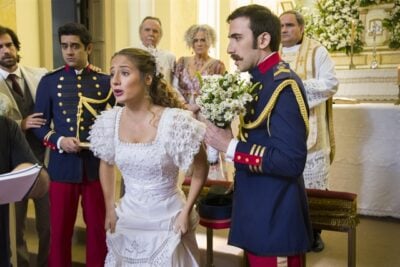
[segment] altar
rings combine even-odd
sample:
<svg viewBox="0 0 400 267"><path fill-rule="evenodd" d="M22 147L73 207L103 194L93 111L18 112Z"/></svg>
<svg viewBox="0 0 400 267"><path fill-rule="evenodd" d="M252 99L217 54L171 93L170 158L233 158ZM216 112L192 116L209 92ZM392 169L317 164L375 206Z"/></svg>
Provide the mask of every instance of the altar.
<svg viewBox="0 0 400 267"><path fill-rule="evenodd" d="M398 77L397 68L380 68L376 69L356 69L346 70L336 69L336 75L339 81L339 87L335 97L342 97L353 98L362 101L393 101L397 99L399 90L397 85L398 81Z"/></svg>
<svg viewBox="0 0 400 267"><path fill-rule="evenodd" d="M399 192L400 184L400 106L389 103L363 103L359 104L335 104L333 110L336 141L336 154L329 178L329 189L341 191L353 192L358 194L358 212L363 215L400 217L400 196Z"/></svg>

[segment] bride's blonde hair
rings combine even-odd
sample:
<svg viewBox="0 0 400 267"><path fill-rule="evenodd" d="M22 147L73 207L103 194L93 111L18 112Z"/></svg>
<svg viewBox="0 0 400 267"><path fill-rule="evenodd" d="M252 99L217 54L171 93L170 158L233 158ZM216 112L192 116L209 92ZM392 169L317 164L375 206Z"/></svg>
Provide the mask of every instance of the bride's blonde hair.
<svg viewBox="0 0 400 267"><path fill-rule="evenodd" d="M149 89L149 95L151 100L153 104L158 105L165 107L178 108L184 108L183 103L179 99L177 93L173 89L169 83L164 79L162 74L157 72L157 66L156 60L154 56L148 52L142 49L136 48L126 48L117 52L113 55L112 59L117 56L126 56L139 71L143 80L147 74L152 75L152 82Z"/></svg>

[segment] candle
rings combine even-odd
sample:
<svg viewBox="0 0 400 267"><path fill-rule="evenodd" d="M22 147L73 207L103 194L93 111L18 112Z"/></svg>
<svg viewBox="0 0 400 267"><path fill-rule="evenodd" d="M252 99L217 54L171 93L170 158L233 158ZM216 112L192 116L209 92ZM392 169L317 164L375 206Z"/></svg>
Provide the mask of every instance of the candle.
<svg viewBox="0 0 400 267"><path fill-rule="evenodd" d="M398 81L398 85L400 85L400 66L398 66L397 69Z"/></svg>
<svg viewBox="0 0 400 267"><path fill-rule="evenodd" d="M351 22L351 44L354 44L355 38L355 22L354 18Z"/></svg>

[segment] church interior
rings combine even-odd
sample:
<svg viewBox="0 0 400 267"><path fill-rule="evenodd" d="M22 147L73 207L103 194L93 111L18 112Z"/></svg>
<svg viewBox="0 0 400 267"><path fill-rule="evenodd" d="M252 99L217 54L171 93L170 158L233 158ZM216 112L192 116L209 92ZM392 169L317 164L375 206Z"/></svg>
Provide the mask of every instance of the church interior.
<svg viewBox="0 0 400 267"><path fill-rule="evenodd" d="M74 21L85 24L93 35L94 48L90 61L108 74L110 65L110 59L114 52L125 47L137 47L140 43L138 30L143 17L156 16L162 21L163 34L159 47L171 51L177 58L193 53L185 44L183 37L185 31L191 24L210 24L217 32L217 43L209 50L210 55L221 60L230 72L235 69L234 63L226 52L228 31L227 16L237 7L249 4L265 5L277 14L293 9L300 10L311 23L306 24L306 33L319 41L327 48L335 66L336 75L339 81L338 91L333 98L333 118L336 152L329 174L329 190L352 193L357 195L357 215L360 221L356 227L355 246L355 266L363 267L388 266L400 266L399 244L400 238L400 155L400 43L400 0L394 0L271 0L84 0L0 0L0 24L14 29L21 40L21 64L54 69L62 65L56 29L65 22ZM320 253L312 252L307 254L306 265L317 267L333 267L348 266L348 234L342 232L323 230L322 235L326 248ZM227 244L228 229L214 230L213 243L214 267L246 266L242 251ZM73 239L73 266L85 266L85 226L79 213ZM31 202L28 211L27 231L28 249L34 266L38 244L35 234L33 206ZM207 229L199 224L196 236L201 252L201 263L206 267ZM348 2L353 3L348 10L323 9L323 5L339 5ZM233 180L233 166L228 163L227 180ZM341 25L337 20L345 18L345 24ZM321 29L326 29L325 34L321 34Z"/></svg>

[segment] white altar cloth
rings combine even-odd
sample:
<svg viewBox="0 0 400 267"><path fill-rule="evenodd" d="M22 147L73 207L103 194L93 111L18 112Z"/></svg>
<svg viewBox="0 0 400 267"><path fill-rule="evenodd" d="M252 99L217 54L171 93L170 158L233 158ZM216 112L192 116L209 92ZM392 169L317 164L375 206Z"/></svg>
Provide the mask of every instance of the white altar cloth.
<svg viewBox="0 0 400 267"><path fill-rule="evenodd" d="M363 104L335 104L333 110L336 141L336 154L329 178L329 189L334 190L352 192L358 194L358 212L364 215L400 217L400 107L393 104L361 103Z"/></svg>
<svg viewBox="0 0 400 267"><path fill-rule="evenodd" d="M339 81L339 87L338 91L335 95L335 97L343 97L354 98L360 100L366 100L381 101L394 100L398 98L397 72L396 68L386 69L363 69L341 70L336 70L336 75Z"/></svg>

